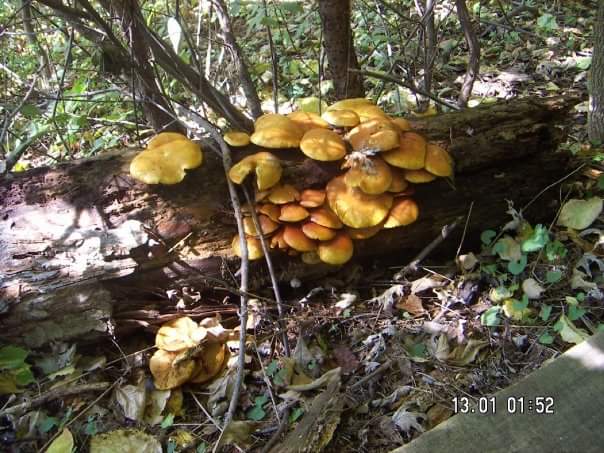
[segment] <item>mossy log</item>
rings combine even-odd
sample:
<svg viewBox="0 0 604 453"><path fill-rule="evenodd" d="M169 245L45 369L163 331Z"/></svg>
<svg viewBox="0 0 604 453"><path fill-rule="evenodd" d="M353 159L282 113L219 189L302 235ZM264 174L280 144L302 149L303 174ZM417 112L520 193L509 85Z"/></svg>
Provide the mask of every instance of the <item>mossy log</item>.
<svg viewBox="0 0 604 453"><path fill-rule="evenodd" d="M134 328L150 328L174 314L177 301L185 302L185 312L201 318L216 311L236 312L235 305L224 305L224 299L237 284L233 277L239 261L231 255L230 242L236 231L220 158L206 151L204 166L189 173L182 184L171 186L148 186L130 179L127 166L137 150L118 150L96 158L18 173L0 182L0 338L4 341L38 346L52 340L65 340L85 336L91 340L111 332L121 332ZM474 203L468 227L468 237L507 221L507 199L520 208L547 186L568 172L566 155L554 152L564 132L561 127L577 99L561 98L518 100L415 121L413 127L450 150L456 161L455 188L443 180L418 187L415 197L421 208L420 220L408 227L383 231L375 237L355 244L355 259L394 254L402 265L439 234L442 226L468 213L469 204ZM285 163L285 178L299 187L323 186L338 168L308 160L297 150L276 151ZM325 275L335 268L325 265L305 266L296 258L278 258L278 278L284 282L295 276L303 278ZM524 215L535 221L550 219L556 202L555 189L542 194ZM263 262L254 262L252 287L255 291L268 285ZM235 160L253 149L234 152ZM460 235L449 239L456 248Z"/></svg>

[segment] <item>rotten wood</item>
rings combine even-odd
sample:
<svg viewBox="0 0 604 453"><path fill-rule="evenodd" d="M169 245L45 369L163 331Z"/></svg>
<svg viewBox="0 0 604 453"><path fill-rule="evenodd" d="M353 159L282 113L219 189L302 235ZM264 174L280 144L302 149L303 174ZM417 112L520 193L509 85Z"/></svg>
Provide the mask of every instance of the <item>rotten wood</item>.
<svg viewBox="0 0 604 453"><path fill-rule="evenodd" d="M0 339L36 347L54 340L65 340L84 336L91 340L105 334L143 328L150 329L176 312L175 305L184 306L183 312L199 318L217 312L234 313L237 284L233 275L238 265L229 247L236 230L220 159L207 151L203 167L190 172L181 184L173 186L148 186L130 179L127 166L137 150L121 150L93 159L25 172L0 180ZM566 155L554 152L562 134L559 127L575 99L555 98L509 102L416 121L413 126L449 149L457 162L455 189L443 180L419 187L415 196L421 208L420 220L409 227L383 231L373 239L355 243L355 258L389 255L403 264L437 236L443 226L466 214L470 203L475 202L468 228L468 237L507 221L507 199L520 208L544 188L568 172ZM299 187L322 186L337 172L337 165L317 163L292 150L275 151L284 160L286 178ZM296 259L276 255L275 266L279 281L288 281L294 276L304 279L325 275L335 268L326 265L306 266ZM542 221L555 212L556 190L546 192L525 214L531 221ZM263 262L256 262L249 291L256 293L269 285ZM459 238L454 234L449 241L456 249ZM255 151L249 147L233 158Z"/></svg>

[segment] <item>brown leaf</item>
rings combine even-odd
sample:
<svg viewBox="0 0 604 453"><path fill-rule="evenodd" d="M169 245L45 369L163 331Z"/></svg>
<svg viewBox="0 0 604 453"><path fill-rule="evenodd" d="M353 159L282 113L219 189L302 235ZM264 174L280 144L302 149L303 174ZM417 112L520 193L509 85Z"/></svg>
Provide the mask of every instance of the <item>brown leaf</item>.
<svg viewBox="0 0 604 453"><path fill-rule="evenodd" d="M344 345L339 345L334 348L332 353L335 360L337 364L342 370L342 374L347 374L351 373L358 367L360 362L350 349Z"/></svg>
<svg viewBox="0 0 604 453"><path fill-rule="evenodd" d="M422 315L425 311L421 300L418 296L414 294L410 294L402 300L396 304L396 308L406 311L415 316Z"/></svg>

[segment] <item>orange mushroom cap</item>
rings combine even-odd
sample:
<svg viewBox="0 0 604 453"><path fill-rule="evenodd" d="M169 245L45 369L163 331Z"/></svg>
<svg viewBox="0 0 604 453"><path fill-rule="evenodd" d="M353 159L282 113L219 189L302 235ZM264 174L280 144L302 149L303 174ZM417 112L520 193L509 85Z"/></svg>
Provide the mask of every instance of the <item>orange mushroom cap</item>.
<svg viewBox="0 0 604 453"><path fill-rule="evenodd" d="M337 127L353 127L359 124L360 120L359 116L352 110L347 110L343 109L341 110L329 110L322 114L322 118L326 121L331 125Z"/></svg>
<svg viewBox="0 0 604 453"><path fill-rule="evenodd" d="M312 208L321 206L325 201L326 194L324 190L306 189L301 192L300 198L300 205L308 208Z"/></svg>
<svg viewBox="0 0 604 453"><path fill-rule="evenodd" d="M245 132L239 131L230 131L224 134L223 138L228 145L235 147L240 147L248 145L250 142L250 135Z"/></svg>
<svg viewBox="0 0 604 453"><path fill-rule="evenodd" d="M336 235L336 231L332 229L318 224L311 221L308 221L301 226L302 230L305 235L311 239L322 241L331 240Z"/></svg>
<svg viewBox="0 0 604 453"><path fill-rule="evenodd" d="M325 227L333 229L340 229L344 226L341 221L335 213L330 209L326 207L319 207L310 211L310 220L313 222Z"/></svg>
<svg viewBox="0 0 604 453"><path fill-rule="evenodd" d="M279 228L279 223L272 220L266 215L261 214L257 216L262 232L263 236L269 235ZM259 234L257 230L252 217L252 216L243 218L244 230L246 235L257 237Z"/></svg>
<svg viewBox="0 0 604 453"><path fill-rule="evenodd" d="M379 117L363 122L351 130L346 136L352 147L355 151L367 149L374 149L378 151L387 151L398 147L400 143L399 132L396 126L387 119Z"/></svg>
<svg viewBox="0 0 604 453"><path fill-rule="evenodd" d="M267 200L275 204L284 204L293 202L299 200L300 194L298 190L293 186L289 184L283 184L275 187L270 191L267 197Z"/></svg>
<svg viewBox="0 0 604 453"><path fill-rule="evenodd" d="M419 170L405 170L404 174L407 181L417 184L430 182L436 179L436 176L425 170L421 169Z"/></svg>
<svg viewBox="0 0 604 453"><path fill-rule="evenodd" d="M254 237L246 237L246 241L248 253L248 258L250 261L259 259L264 256L261 243L259 239ZM239 235L236 235L232 241L232 248L235 255L241 258L241 251Z"/></svg>
<svg viewBox="0 0 604 453"><path fill-rule="evenodd" d="M312 129L318 128L322 128L326 129L329 128L329 124L316 113L312 112L298 111L290 113L286 116L290 119L300 127L306 132Z"/></svg>
<svg viewBox="0 0 604 453"><path fill-rule="evenodd" d="M318 248L318 254L321 260L322 261L328 264L337 265L343 264L350 260L353 254L354 248L354 244L346 232L340 232L331 240L319 243Z"/></svg>
<svg viewBox="0 0 604 453"><path fill-rule="evenodd" d="M309 215L309 211L300 205L293 203L281 205L281 213L278 220L285 222L296 222L301 221L307 218Z"/></svg>
<svg viewBox="0 0 604 453"><path fill-rule="evenodd" d="M351 187L359 187L364 193L371 194L380 194L386 192L392 184L392 174L391 167L378 157L365 159L348 170L344 178L345 183Z"/></svg>
<svg viewBox="0 0 604 453"><path fill-rule="evenodd" d="M426 150L426 140L419 134L412 132L406 132L401 134L399 148L385 152L381 154L385 161L396 167L407 169L421 169L425 166Z"/></svg>
<svg viewBox="0 0 604 453"><path fill-rule="evenodd" d="M283 232L283 238L287 245L293 249L300 252L308 252L316 250L317 246L316 242L305 235L300 227L291 225L285 225Z"/></svg>
<svg viewBox="0 0 604 453"><path fill-rule="evenodd" d="M419 208L416 202L410 198L399 198L395 200L384 225L384 229L394 228L408 225L416 221L419 215Z"/></svg>
<svg viewBox="0 0 604 453"><path fill-rule="evenodd" d="M279 181L281 177L282 171L281 165L278 158L269 152L259 152L255 154L247 156L232 167L229 172L229 177L235 184L242 184L245 178L254 170L256 177L256 183L258 190L262 191L270 188L276 185Z"/></svg>
<svg viewBox="0 0 604 453"><path fill-rule="evenodd" d="M318 128L307 131L304 135L300 143L300 149L305 155L313 159L321 161L332 161L341 159L346 153L346 145L340 136L336 133L328 129L322 129Z"/></svg>
<svg viewBox="0 0 604 453"><path fill-rule="evenodd" d="M443 148L435 144L429 143L426 150L425 170L437 176L444 177L448 177L452 176L454 164L451 155Z"/></svg>

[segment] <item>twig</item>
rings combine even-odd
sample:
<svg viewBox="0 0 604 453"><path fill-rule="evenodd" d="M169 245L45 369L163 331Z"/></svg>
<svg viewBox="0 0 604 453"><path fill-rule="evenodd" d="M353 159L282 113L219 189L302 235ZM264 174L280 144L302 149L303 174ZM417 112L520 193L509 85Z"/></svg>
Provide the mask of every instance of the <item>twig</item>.
<svg viewBox="0 0 604 453"><path fill-rule="evenodd" d="M553 183L549 185L542 190L532 199L523 207L519 210L521 214L545 192L555 186L561 183L582 169L586 164L584 163L571 172Z"/></svg>
<svg viewBox="0 0 604 453"><path fill-rule="evenodd" d="M274 113L278 114L278 66L277 55L275 49L274 43L270 26L269 26L267 22L266 28L270 51L271 55L272 73L273 100L274 106ZM267 0L263 0L263 5L264 9L265 17L268 18L268 9L266 1Z"/></svg>
<svg viewBox="0 0 604 453"><path fill-rule="evenodd" d="M408 272L417 270L420 263L424 259L441 243L445 240L452 231L456 228L462 217L458 217L453 223L444 226L441 231L441 234L431 241L413 260L400 271L394 275L394 280L401 280Z"/></svg>
<svg viewBox="0 0 604 453"><path fill-rule="evenodd" d="M370 380L382 374L388 370L392 365L392 360L388 360L385 362L372 372L367 375L348 387L348 391L354 390L356 388L364 384Z"/></svg>
<svg viewBox="0 0 604 453"><path fill-rule="evenodd" d="M96 392L105 390L110 386L110 382L99 382L97 383L90 383L54 389L40 396L0 411L0 416L23 413L31 409L42 405L49 401L66 397L71 395L89 392Z"/></svg>
<svg viewBox="0 0 604 453"><path fill-rule="evenodd" d="M269 274L277 307L279 319L278 320L280 329L282 332L282 341L286 356L290 357L290 350L286 328L284 321L284 317L283 302L281 297L277 279L273 266L269 248L261 227L255 208L254 203L249 194L247 188L243 187L243 191L247 202L250 206L251 214L256 232L258 233Z"/></svg>
<svg viewBox="0 0 604 453"><path fill-rule="evenodd" d="M281 416L280 424L277 430L269 440L266 444L261 451L261 453L268 453L272 448L276 444L288 425L289 417L289 405L284 410Z"/></svg>
<svg viewBox="0 0 604 453"><path fill-rule="evenodd" d="M472 201L469 208L468 213L466 217L466 220L458 248L456 254L456 259L459 255L464 242L468 227L472 212L474 203L474 201Z"/></svg>
<svg viewBox="0 0 604 453"><path fill-rule="evenodd" d="M455 104L449 102L445 100L441 99L434 95L426 92L416 87L397 78L379 72L373 71L359 70L353 69L349 69L349 71L354 72L358 72L364 75L371 77L377 78L383 80L389 81L404 87L416 93L429 98L435 102L456 111L462 110Z"/></svg>
<svg viewBox="0 0 604 453"><path fill-rule="evenodd" d="M468 47L469 55L469 59L463 83L458 98L458 106L465 108L471 95L473 86L475 81L478 76L480 65L480 44L473 28L468 9L466 4L466 0L456 0L456 7L460 24Z"/></svg>

